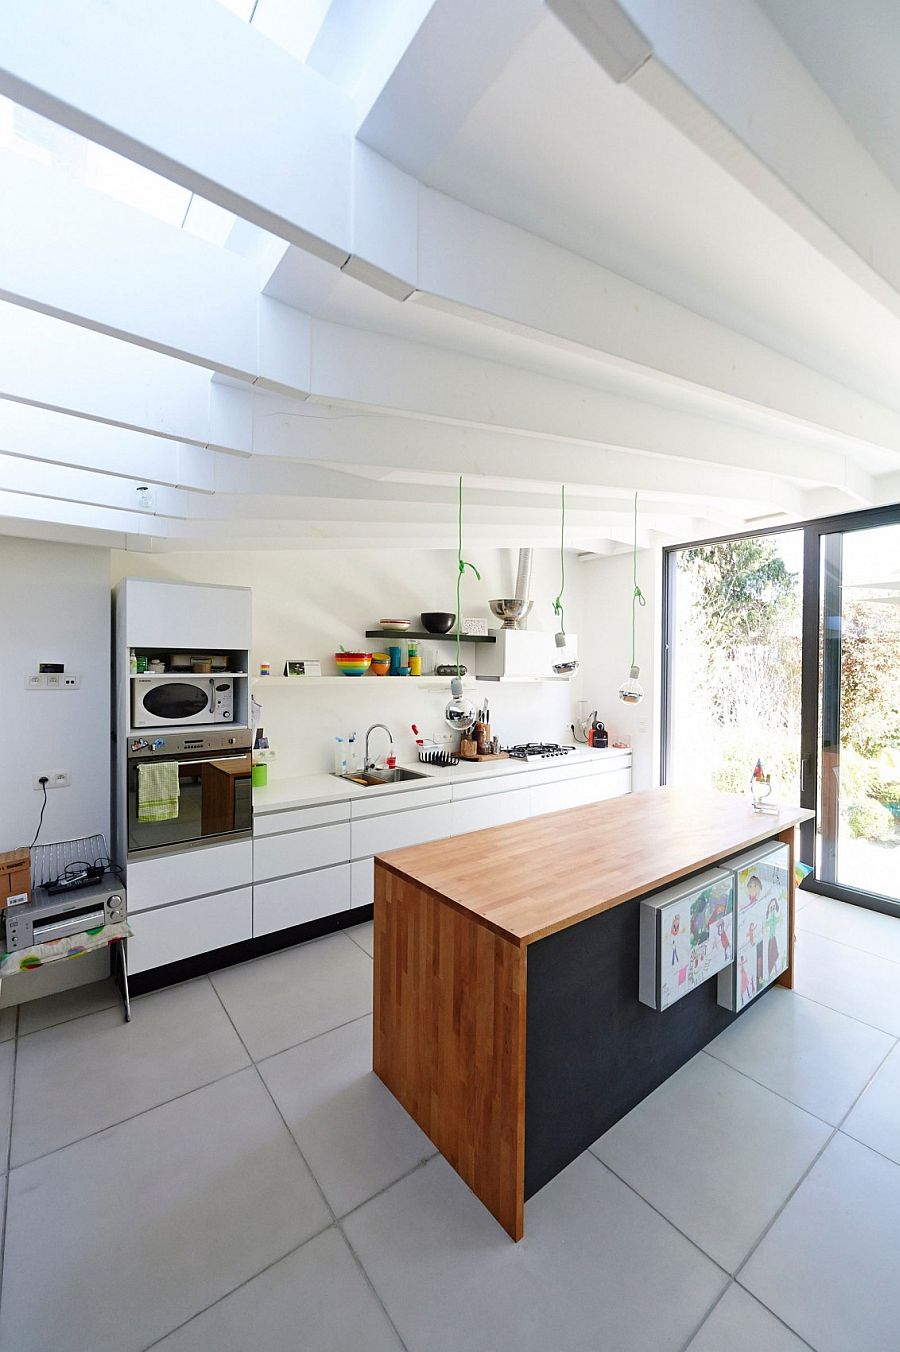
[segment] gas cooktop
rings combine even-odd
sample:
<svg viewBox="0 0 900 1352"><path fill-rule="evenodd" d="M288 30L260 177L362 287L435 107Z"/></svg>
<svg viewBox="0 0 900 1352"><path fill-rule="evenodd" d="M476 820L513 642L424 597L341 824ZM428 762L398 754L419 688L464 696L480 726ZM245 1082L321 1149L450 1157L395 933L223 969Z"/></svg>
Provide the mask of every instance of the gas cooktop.
<svg viewBox="0 0 900 1352"><path fill-rule="evenodd" d="M575 748L554 743L533 743L521 744L508 748L510 758L522 759L527 761L549 759L565 756Z"/></svg>

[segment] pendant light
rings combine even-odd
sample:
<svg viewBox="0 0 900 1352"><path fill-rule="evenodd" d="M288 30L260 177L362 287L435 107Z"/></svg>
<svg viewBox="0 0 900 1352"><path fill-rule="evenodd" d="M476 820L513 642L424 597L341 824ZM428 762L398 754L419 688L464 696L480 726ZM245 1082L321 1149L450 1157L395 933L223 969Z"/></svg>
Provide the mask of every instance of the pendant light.
<svg viewBox="0 0 900 1352"><path fill-rule="evenodd" d="M632 605L632 644L631 665L629 677L619 688L618 693L620 700L630 705L636 705L643 699L644 691L639 679L640 670L636 662L636 615L638 604L642 607L646 605L646 600L637 582L637 524L638 492L634 496L633 582Z"/></svg>
<svg viewBox="0 0 900 1352"><path fill-rule="evenodd" d="M553 604L554 613L559 617L559 630L555 636L555 644L557 649L565 650L567 645L565 628L563 598L565 587L565 558L564 554L565 538L565 485L561 485L560 568L560 591ZM571 658L563 651L553 668L555 675L571 675L578 667L577 659Z"/></svg>
<svg viewBox="0 0 900 1352"><path fill-rule="evenodd" d="M481 580L480 574L474 565L464 560L462 553L463 479L460 475L458 487L458 561L456 592L457 607L456 616L456 674L451 681L451 697L445 708L444 716L447 724L461 735L471 730L477 720L476 710L473 702L464 695L462 680L460 676L461 598L461 583L466 568L471 568L477 579Z"/></svg>

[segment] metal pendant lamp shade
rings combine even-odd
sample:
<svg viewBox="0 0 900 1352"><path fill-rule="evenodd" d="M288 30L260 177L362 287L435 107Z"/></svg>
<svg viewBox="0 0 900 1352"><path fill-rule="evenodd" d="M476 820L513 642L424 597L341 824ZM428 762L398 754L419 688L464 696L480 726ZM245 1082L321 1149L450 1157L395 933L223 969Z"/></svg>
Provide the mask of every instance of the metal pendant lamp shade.
<svg viewBox="0 0 900 1352"><path fill-rule="evenodd" d="M559 630L555 635L555 647L560 650L557 661L552 665L555 675L566 676L572 675L578 668L578 660L566 653L567 643L565 628L563 599L565 588L565 485L561 485L560 569L560 591L553 604L553 609L559 619Z"/></svg>

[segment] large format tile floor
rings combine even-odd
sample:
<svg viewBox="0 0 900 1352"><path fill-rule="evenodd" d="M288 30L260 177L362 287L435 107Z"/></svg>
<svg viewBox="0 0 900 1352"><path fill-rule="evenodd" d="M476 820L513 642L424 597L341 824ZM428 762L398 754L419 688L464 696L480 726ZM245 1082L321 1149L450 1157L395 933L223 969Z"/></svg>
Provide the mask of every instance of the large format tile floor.
<svg viewBox="0 0 900 1352"><path fill-rule="evenodd" d="M0 1016L0 1206L5 1202L0 1349L6 1352L379 1352L793 1352L898 1352L900 1337L900 921L806 895L798 918L797 991L776 990L661 1087L527 1204L527 1238L515 1247L371 1073L371 928L370 924L139 999L128 1026L103 985Z"/></svg>

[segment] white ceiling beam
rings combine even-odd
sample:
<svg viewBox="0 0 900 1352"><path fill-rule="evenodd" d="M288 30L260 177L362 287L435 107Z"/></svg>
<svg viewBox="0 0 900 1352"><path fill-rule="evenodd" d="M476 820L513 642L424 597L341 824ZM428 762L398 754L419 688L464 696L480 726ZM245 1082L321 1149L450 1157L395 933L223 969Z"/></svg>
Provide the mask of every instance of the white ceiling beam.
<svg viewBox="0 0 900 1352"><path fill-rule="evenodd" d="M171 523L161 519L121 509L96 506L55 498L15 493L0 490L0 519L11 519L19 521L52 523L86 530L143 536L166 536Z"/></svg>
<svg viewBox="0 0 900 1352"><path fill-rule="evenodd" d="M894 314L900 314L900 195L770 20L752 0L668 0L547 0L548 4L615 81L624 81L821 253Z"/></svg>
<svg viewBox="0 0 900 1352"><path fill-rule="evenodd" d="M426 189L352 136L351 102L211 0L193 0L189 11L177 0L136 0L120 11L99 0L83 0L75 10L66 0L9 0L0 10L0 91L205 195L399 299L417 289L458 312L509 328L718 394L732 404L750 404L879 445L900 448L900 418L853 391L574 255ZM302 360L275 376L275 388L303 389ZM166 99L160 99L156 71L167 71Z"/></svg>
<svg viewBox="0 0 900 1352"><path fill-rule="evenodd" d="M0 302L0 398L161 437L248 455L252 440L252 391L249 386L241 388L211 381L205 369L21 307Z"/></svg>
<svg viewBox="0 0 900 1352"><path fill-rule="evenodd" d="M183 517L188 515L186 494L183 490L157 485L151 490L154 502L152 512L142 511L139 506L136 486L132 481L92 471L30 461L0 454L0 493L49 498L72 503L134 512L142 516Z"/></svg>
<svg viewBox="0 0 900 1352"><path fill-rule="evenodd" d="M56 465L91 470L142 483L183 487L202 492L214 491L214 453L201 448L3 399L0 403L0 450L4 455Z"/></svg>

